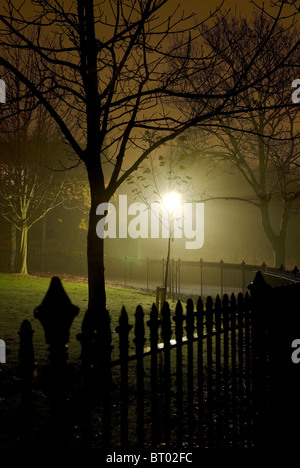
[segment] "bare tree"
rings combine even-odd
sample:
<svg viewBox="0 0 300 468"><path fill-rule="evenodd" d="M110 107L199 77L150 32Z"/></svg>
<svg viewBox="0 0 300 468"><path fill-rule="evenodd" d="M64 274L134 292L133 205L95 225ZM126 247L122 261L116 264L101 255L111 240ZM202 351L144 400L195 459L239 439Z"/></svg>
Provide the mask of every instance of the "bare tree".
<svg viewBox="0 0 300 468"><path fill-rule="evenodd" d="M6 76L8 98L10 102L10 106L1 106L0 121L1 134L0 139L0 196L1 216L10 223L12 230L12 243L11 270L15 269L15 252L18 252L18 263L16 270L23 274L27 274L28 233L32 226L45 217L47 213L63 202L67 192L70 188L70 183L66 184L69 179L66 173L56 172L50 169L58 164L53 155L62 155L65 151L57 130L55 129L51 118L45 108L37 105L36 98L27 94L24 86L15 76ZM11 55L13 62L20 69L29 68L32 79L36 73L32 53L24 53L20 57L20 51L14 51ZM20 232L18 248L16 238L16 230Z"/></svg>
<svg viewBox="0 0 300 468"><path fill-rule="evenodd" d="M66 174L56 173L46 167L46 162L50 163L49 152L59 153L59 145L47 140L47 134L40 120L38 125L29 134L27 124L21 128L12 130L8 135L2 134L0 142L1 147L0 156L0 179L1 183L0 194L1 216L12 225L12 236L15 229L20 232L19 253L17 270L22 274L27 274L28 233L32 226L45 217L47 213L62 203L66 194ZM42 135L38 135L39 130L43 130ZM9 141L5 140L4 136L9 136ZM17 115L20 124L21 114Z"/></svg>
<svg viewBox="0 0 300 468"><path fill-rule="evenodd" d="M162 304L167 296L167 291L169 276L169 269L171 249L171 242L174 241L174 223L177 217L182 217L182 204L190 198L195 198L196 191L192 184L192 171L197 169L197 160L194 153L189 153L185 147L186 139L184 136L180 136L177 140L154 152L143 162L134 176L129 176L126 182L131 188L133 195L140 200L151 209L153 204L161 206L162 210L154 211L152 215L157 217L163 229L169 233L167 244L166 266L164 280L164 294L161 302ZM149 140L153 139L151 133L148 133L144 136ZM182 227L177 226L180 231Z"/></svg>
<svg viewBox="0 0 300 468"><path fill-rule="evenodd" d="M233 110L242 106L248 109L239 120L233 119L231 115L218 116L204 127L212 135L206 151L206 156L215 160L229 162L234 171L240 173L253 195L223 197L225 196L213 197L206 196L206 200L226 198L232 200L243 201L257 207L260 211L263 229L273 249L275 266L285 265L285 246L287 230L290 217L299 210L299 179L300 135L297 116L298 106L291 107L291 85L295 75L300 58L299 49L295 49L282 66L278 66L277 71L265 80L263 86L256 86L241 93L233 106ZM219 73L226 72L226 64L234 63L235 70L246 68L251 54L262 40L261 31L270 31L274 25L268 17L262 15L254 17L251 23L235 16L221 19L213 34L210 30L204 34L213 53L221 55L226 46L228 51L223 53L224 60L219 68ZM294 27L286 29L283 25L277 24L268 48L256 63L246 80L250 81L261 74L267 74L271 67L282 62L289 52L293 43L299 35ZM238 39L235 51L231 50L230 45ZM259 113L252 110L255 104L261 107ZM276 206L278 215L271 214ZM233 79L238 79L238 74L234 73ZM199 138L204 138L200 133Z"/></svg>
<svg viewBox="0 0 300 468"><path fill-rule="evenodd" d="M21 48L33 51L42 71L47 71L44 79L32 81L1 52L0 64L17 77L47 110L59 127L66 140L86 166L90 186L91 200L87 246L89 286L89 302L86 323L104 309L106 301L105 292L103 249L104 241L96 235L96 225L99 219L96 213L97 205L108 201L121 184L133 173L150 153L164 143L175 138L191 127L221 114L232 114L237 118L245 112L245 108L237 107L233 110L232 104L237 101L239 94L262 84L282 65L298 45L297 39L280 63L271 64L267 72L254 76L250 72L269 46L277 23L283 15L286 2L282 0L275 8L274 27L267 31L262 30L260 45L249 56L246 65L228 64L228 73L223 76L213 76L217 63L223 60L222 54L215 54L200 45L196 55L192 55L192 44L201 40L200 24L195 22L193 17L185 17L178 8L171 14L168 0L113 0L109 2L96 4L93 0L77 0L68 4L54 0L25 1L19 9L15 2L6 0L4 13L0 15L2 49ZM211 72L212 79L201 83L195 88L192 84L195 72ZM158 138L149 146L143 140L143 133L147 130L154 132ZM110 179L105 181L103 165L111 165ZM61 100L60 106L55 107L50 103L54 96ZM30 40L28 30L35 30L35 40ZM197 105L185 106L186 101L195 102L196 97ZM34 15L29 17L29 6L34 7ZM262 105L254 103L253 111ZM231 79L233 73L238 77L235 81ZM106 156L109 147L111 158ZM14 46L14 39L18 39L18 44ZM172 43L171 37L179 38ZM169 64L176 64L176 69Z"/></svg>

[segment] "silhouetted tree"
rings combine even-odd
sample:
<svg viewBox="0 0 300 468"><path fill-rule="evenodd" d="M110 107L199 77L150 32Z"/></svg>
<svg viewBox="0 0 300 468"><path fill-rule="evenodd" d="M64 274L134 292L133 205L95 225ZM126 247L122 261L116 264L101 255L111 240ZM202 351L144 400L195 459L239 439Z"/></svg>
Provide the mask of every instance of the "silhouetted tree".
<svg viewBox="0 0 300 468"><path fill-rule="evenodd" d="M222 54L213 54L204 47L199 46L197 54L192 54L192 44L201 40L201 30L192 17L186 17L177 9L170 13L170 3L166 0L113 0L109 2L96 4L93 0L76 0L69 4L55 0L24 1L21 9L17 9L16 2L5 0L6 12L0 15L2 50L12 48L16 37L19 42L15 47L32 50L40 64L40 70L48 70L43 80L30 81L25 73L18 69L3 52L0 56L0 63L26 85L29 93L35 96L56 122L65 138L86 167L90 186L91 200L87 246L89 286L89 304L86 319L91 318L104 309L106 303L104 273L103 240L96 235L96 226L99 218L96 214L97 205L107 202L124 181L133 173L150 153L164 143L175 138L191 127L219 115L234 114L237 118L247 109L238 107L233 110L232 104L238 100L239 94L261 84L273 74L282 63L270 64L268 71L254 76L251 72L261 55L265 54L273 35L274 28L268 31L261 31L261 42L255 51L249 54L247 63L242 65L229 62L226 75L220 76L214 75L216 64L223 61ZM208 73L212 74L207 81L194 85L193 80L195 73ZM143 140L143 133L147 130L154 132L158 138L149 146ZM274 26L284 13L282 8L286 2L282 1L277 8L278 13L274 20ZM104 165L111 165L110 179L105 182ZM62 100L59 106L52 106L53 95ZM192 103L197 99L197 105L185 106L187 100ZM235 41L229 46L228 53L236 47ZM29 34L33 29L35 39L31 41ZM29 10L30 4L35 13L30 16ZM111 157L107 156L108 147Z"/></svg>
<svg viewBox="0 0 300 468"><path fill-rule="evenodd" d="M69 196L70 184L68 175L64 172L56 172L50 169L58 164L53 156L63 155L65 151L58 132L44 107L38 106L36 98L27 94L24 85L12 75L6 78L7 94L10 102L10 106L1 106L0 111L0 196L1 216L11 224L11 231L11 270L27 274L28 233L32 226L45 217L49 212L60 204ZM29 69L32 79L36 73L36 69L32 52L21 52L17 50L11 53L11 57L19 69ZM17 241L16 230L20 234ZM15 251L17 255L17 266L15 259Z"/></svg>
<svg viewBox="0 0 300 468"><path fill-rule="evenodd" d="M212 53L223 58L216 68L219 74L226 73L228 67L234 64L233 80L239 79L238 70L246 68L251 54L259 48L264 36L263 31L273 31L268 47L259 58L245 79L246 82L251 82L261 75L267 75L271 68L277 66L277 71L265 79L263 85L259 84L239 94L238 98L232 105L233 112L241 107L246 109L241 119L234 119L230 113L218 116L204 128L213 136L207 144L206 156L217 161L227 161L234 170L241 174L253 195L227 197L226 199L244 201L257 207L260 211L263 229L273 249L275 266L285 265L285 246L288 223L292 214L299 210L299 179L300 135L297 117L298 110L297 106L291 106L292 82L296 75L300 56L299 48L292 49L294 43L299 37L299 32L293 27L278 23L275 28L272 21L263 14L253 16L251 22L236 16L221 18L214 30L203 32ZM271 213L277 203L277 216ZM199 139L204 138L201 132ZM222 196L213 198L226 198ZM254 110L256 105L259 110Z"/></svg>
<svg viewBox="0 0 300 468"><path fill-rule="evenodd" d="M152 214L158 218L162 228L169 232L169 237L167 243L167 249L165 275L164 282L164 300L167 296L167 290L169 278L169 270L171 247L171 243L174 239L174 223L177 217L182 217L183 213L182 209L183 203L188 202L190 198L195 198L196 190L192 183L193 181L192 172L199 170L198 158L196 153L187 151L186 144L186 137L180 136L177 140L153 152L141 165L135 175L127 177L127 183L131 188L133 195L140 200L150 208L152 203L159 204L165 212L159 211ZM181 207L176 208L174 213L168 211L164 205L164 198L172 193L178 196ZM151 133L144 136L151 140Z"/></svg>

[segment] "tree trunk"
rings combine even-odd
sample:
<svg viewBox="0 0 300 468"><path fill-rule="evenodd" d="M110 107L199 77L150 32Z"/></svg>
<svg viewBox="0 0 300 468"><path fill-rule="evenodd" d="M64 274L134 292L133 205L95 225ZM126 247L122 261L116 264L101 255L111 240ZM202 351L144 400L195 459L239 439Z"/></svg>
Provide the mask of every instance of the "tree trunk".
<svg viewBox="0 0 300 468"><path fill-rule="evenodd" d="M28 274L27 266L27 262L28 242L28 226L24 223L22 226L21 230L20 249L20 273L24 275Z"/></svg>
<svg viewBox="0 0 300 468"><path fill-rule="evenodd" d="M97 206L101 203L105 202L104 181L100 170L94 167L87 166L90 186L91 202L87 239L87 252L88 274L89 299L87 311L84 320L83 327L87 327L90 329L97 329L99 316L105 312L106 308L105 275L104 274L104 239L98 238L96 231L96 227L99 217L96 213Z"/></svg>
<svg viewBox="0 0 300 468"><path fill-rule="evenodd" d="M104 272L104 239L99 238L96 233L96 225L100 218L96 216L96 208L98 204L92 203L89 218L89 223L87 239L87 253L88 269L89 291L89 303L88 308L98 313L104 310L106 306L105 279Z"/></svg>
<svg viewBox="0 0 300 468"><path fill-rule="evenodd" d="M16 242L17 232L16 228L12 223L11 225L11 242L10 261L10 272L15 272L16 266Z"/></svg>
<svg viewBox="0 0 300 468"><path fill-rule="evenodd" d="M276 246L273 246L274 258L274 263L275 267L279 268L281 265L285 266L285 262L286 258L285 259L286 254L285 239L285 235L282 239L280 235L279 237Z"/></svg>
<svg viewBox="0 0 300 468"><path fill-rule="evenodd" d="M88 285L89 291L89 297L88 308L85 314L82 324L82 332L81 336L82 350L81 354L86 381L91 385L101 386L102 374L98 366L94 364L103 361L103 347L108 341L110 344L110 321L106 306L105 280L104 271L104 239L97 237L96 227L99 217L96 213L97 206L105 201L104 182L101 172L87 166L90 185L91 199L87 240Z"/></svg>
<svg viewBox="0 0 300 468"><path fill-rule="evenodd" d="M46 216L44 216L42 220L42 225L41 248L41 271L45 270L44 269L44 262L45 252L46 234Z"/></svg>
<svg viewBox="0 0 300 468"><path fill-rule="evenodd" d="M267 201L263 201L260 206L261 215L262 223L264 230L266 236L270 243L272 247L274 260L274 267L278 268L282 265L285 266L285 260L286 250L285 246L287 229L289 218L288 207L284 204L281 217L279 235L275 234L273 230L270 222L269 211L269 204Z"/></svg>
<svg viewBox="0 0 300 468"><path fill-rule="evenodd" d="M167 291L168 285L169 271L170 255L171 241L171 237L170 226L169 229L168 248L167 255L166 266L164 284L164 296L162 299L162 307L164 301L167 300ZM170 294L170 290L169 288L169 292Z"/></svg>

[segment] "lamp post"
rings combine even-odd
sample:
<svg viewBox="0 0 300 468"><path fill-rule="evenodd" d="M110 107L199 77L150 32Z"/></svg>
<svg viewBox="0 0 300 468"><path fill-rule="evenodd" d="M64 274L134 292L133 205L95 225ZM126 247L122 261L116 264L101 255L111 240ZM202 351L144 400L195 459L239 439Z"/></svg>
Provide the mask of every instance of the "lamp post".
<svg viewBox="0 0 300 468"><path fill-rule="evenodd" d="M164 288L162 300L162 306L166 299L167 289L168 277L170 257L171 243L171 239L172 235L171 230L172 222L174 222L175 217L179 210L181 205L181 199L180 195L176 192L172 192L165 195L162 201L164 207L168 213L169 234L168 241L168 246L166 266L164 282Z"/></svg>

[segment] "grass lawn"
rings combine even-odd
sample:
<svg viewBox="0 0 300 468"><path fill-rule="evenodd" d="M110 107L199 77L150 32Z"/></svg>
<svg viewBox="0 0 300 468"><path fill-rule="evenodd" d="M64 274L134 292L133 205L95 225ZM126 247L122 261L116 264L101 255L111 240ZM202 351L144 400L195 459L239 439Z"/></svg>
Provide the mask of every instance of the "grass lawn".
<svg viewBox="0 0 300 468"><path fill-rule="evenodd" d="M21 395L20 378L17 367L18 362L19 340L18 334L22 320L27 319L31 322L34 333L33 338L37 367L34 373L33 386L33 439L42 440L49 423L49 401L46 382L48 353L41 324L33 315L33 311L41 302L49 286L50 278L0 273L0 338L6 341L8 353L7 364L0 365L0 448L20 448L21 421ZM62 283L73 304L81 308L71 327L69 350L69 362L78 364L69 366L69 374L68 407L72 417L70 425L70 447L80 448L81 440L79 436L82 423L81 405L82 401L82 375L80 371L80 343L75 337L81 330L81 325L87 305L88 288L85 281L64 276ZM126 307L129 317L129 323L133 325L136 306L140 304L144 308L146 337L150 336L146 322L149 318L151 307L155 297L144 292L113 285L107 285L107 306L111 319L113 356L119 356L118 335L115 331L118 321L122 305ZM136 436L137 362L133 360L128 363L128 416L129 440L132 445L136 446ZM112 369L111 399L112 403L112 445L119 448L120 434L120 365L115 365ZM151 358L148 354L144 359L144 382L145 386L144 409L146 442L150 445L151 414L150 410L151 392ZM181 364L183 376L183 430L185 443L187 442L188 394L189 371L187 346L183 346ZM170 377L171 389L169 397L171 407L172 425L176 428L176 416L177 348L172 348L170 354ZM91 448L102 448L103 418L101 406L95 405L92 414ZM165 405L163 384L164 378L164 354L159 352L157 369L158 373L158 413L163 425L163 406ZM207 409L207 341L203 339L203 353L204 367L202 371L204 394L201 404ZM194 401L195 410L197 406L197 390L198 386L197 373L197 343L195 340L193 348L194 356L192 360ZM213 370L215 369L216 353L216 340L213 336ZM130 352L134 351L134 328L130 333ZM173 443L176 443L176 430L172 431ZM172 316L175 308L175 303L170 301ZM221 350L225 342L221 336ZM231 366L231 355L229 355L229 363ZM149 346L148 339L144 345Z"/></svg>
<svg viewBox="0 0 300 468"><path fill-rule="evenodd" d="M35 357L38 362L46 360L48 355L47 347L45 343L43 329L40 323L33 315L34 309L41 303L50 283L50 278L0 273L0 336L6 343L8 353L7 362L8 367L15 366L18 360L19 337L18 333L23 320L27 319L31 322L34 333L33 337L35 353ZM114 348L113 353L118 355L118 335L115 333L122 305L126 307L129 317L129 323L133 325L136 306L140 304L144 308L145 322L148 320L152 304L155 300L154 295L131 289L126 289L120 286L107 285L107 306L111 319L111 326ZM75 336L81 331L81 325L88 302L88 287L87 282L73 281L68 278L61 281L73 304L80 308L79 314L74 320L71 330L69 348L70 361L78 361L80 354L80 344ZM129 336L134 337L134 329ZM145 326L147 332L149 327Z"/></svg>

